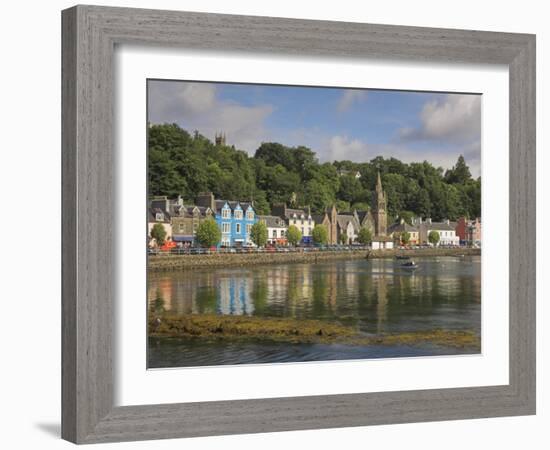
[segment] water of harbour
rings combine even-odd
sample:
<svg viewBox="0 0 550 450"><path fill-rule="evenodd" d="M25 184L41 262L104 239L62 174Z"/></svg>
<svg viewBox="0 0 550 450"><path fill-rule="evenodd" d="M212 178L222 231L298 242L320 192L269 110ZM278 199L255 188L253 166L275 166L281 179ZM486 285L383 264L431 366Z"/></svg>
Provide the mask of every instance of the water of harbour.
<svg viewBox="0 0 550 450"><path fill-rule="evenodd" d="M413 271L401 267L402 261L388 259L366 260L332 261L315 264L288 264L158 273L150 274L148 284L149 309L161 307L166 311L183 314L217 314L323 320L349 326L366 335L435 330L465 330L481 334L481 258L477 256L466 257L437 257L416 259L420 267ZM357 346L337 344L300 344L230 341L211 341L196 339L151 337L149 341L148 362L150 368L215 365L358 359L459 354L473 352L466 349L433 345L389 346Z"/></svg>

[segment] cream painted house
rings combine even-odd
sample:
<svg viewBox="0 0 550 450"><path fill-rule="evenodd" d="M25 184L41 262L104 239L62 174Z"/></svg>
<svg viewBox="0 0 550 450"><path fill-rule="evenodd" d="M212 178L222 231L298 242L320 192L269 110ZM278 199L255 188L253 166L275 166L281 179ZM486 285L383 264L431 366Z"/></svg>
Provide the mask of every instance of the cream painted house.
<svg viewBox="0 0 550 450"><path fill-rule="evenodd" d="M151 239L151 232L154 226L159 223L162 224L166 232L166 241L172 241L172 228L169 214L165 211L160 208L149 208L148 213L148 229L149 247L156 247L157 245L154 239Z"/></svg>

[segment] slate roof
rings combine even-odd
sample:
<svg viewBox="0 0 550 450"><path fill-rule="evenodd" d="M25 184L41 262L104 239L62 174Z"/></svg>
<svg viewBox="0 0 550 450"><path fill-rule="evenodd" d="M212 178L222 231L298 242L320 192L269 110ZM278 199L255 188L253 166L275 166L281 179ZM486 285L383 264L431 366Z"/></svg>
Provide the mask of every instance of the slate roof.
<svg viewBox="0 0 550 450"><path fill-rule="evenodd" d="M243 201L244 202L236 201L229 201L220 199L216 199L215 202L216 213L220 213L221 210L224 206L227 203L231 210L234 211L238 204L239 205L240 205L243 211L246 211L251 205L253 209L253 207L251 202Z"/></svg>
<svg viewBox="0 0 550 450"><path fill-rule="evenodd" d="M277 216L267 215L259 215L258 218L261 221L265 221L267 227L272 228L286 228L286 224L285 224L284 220Z"/></svg>
<svg viewBox="0 0 550 450"><path fill-rule="evenodd" d="M295 209L287 208L286 211L286 217L289 218L293 217L293 216L295 213L297 217L301 217L301 215L304 215L305 218L309 217L309 214L307 210L303 209Z"/></svg>
<svg viewBox="0 0 550 450"><path fill-rule="evenodd" d="M398 224L393 224L388 227L388 231L389 233L398 232L419 232L419 228L416 226L411 225L407 223L396 223Z"/></svg>
<svg viewBox="0 0 550 450"><path fill-rule="evenodd" d="M313 215L311 216L313 221L317 224L322 224L325 219L326 215L324 214L320 215Z"/></svg>
<svg viewBox="0 0 550 450"><path fill-rule="evenodd" d="M448 225L446 222L433 222L429 223L424 221L421 225L425 226L426 229L437 230L454 231L456 227L457 226L455 226L449 223Z"/></svg>
<svg viewBox="0 0 550 450"><path fill-rule="evenodd" d="M160 213L164 214L164 219L161 223L169 223L170 221L170 214L160 208L148 208L148 221L151 222L160 222L156 220L156 213Z"/></svg>
<svg viewBox="0 0 550 450"><path fill-rule="evenodd" d="M372 219L372 215L371 215L370 211L356 211L357 216L361 224L362 223L363 223L365 219L365 217L370 216L371 220Z"/></svg>
<svg viewBox="0 0 550 450"><path fill-rule="evenodd" d="M354 228L358 230L359 226L355 217L352 213L348 213L350 214L338 214L337 217L337 221L338 225L342 228L347 228L349 222L350 223L351 222Z"/></svg>

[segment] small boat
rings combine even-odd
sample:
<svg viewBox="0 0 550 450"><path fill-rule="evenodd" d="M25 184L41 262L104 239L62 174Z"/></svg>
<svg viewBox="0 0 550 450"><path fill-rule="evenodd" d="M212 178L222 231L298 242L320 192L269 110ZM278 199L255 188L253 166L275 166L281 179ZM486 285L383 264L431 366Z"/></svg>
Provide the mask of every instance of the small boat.
<svg viewBox="0 0 550 450"><path fill-rule="evenodd" d="M401 263L401 267L405 269L412 270L416 269L420 266L413 261L409 261L402 264Z"/></svg>
<svg viewBox="0 0 550 450"><path fill-rule="evenodd" d="M409 260L410 258L409 256L405 255L397 255L394 257L398 260Z"/></svg>

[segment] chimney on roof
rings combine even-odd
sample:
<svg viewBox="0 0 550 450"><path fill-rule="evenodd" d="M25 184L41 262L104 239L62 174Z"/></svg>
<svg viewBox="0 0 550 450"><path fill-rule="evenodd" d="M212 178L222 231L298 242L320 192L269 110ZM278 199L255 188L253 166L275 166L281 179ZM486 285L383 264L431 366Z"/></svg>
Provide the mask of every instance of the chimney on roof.
<svg viewBox="0 0 550 450"><path fill-rule="evenodd" d="M170 202L167 196L157 196L152 199L150 203L150 207L152 208L156 208L160 209L164 211L168 211L169 209L169 204Z"/></svg>
<svg viewBox="0 0 550 450"><path fill-rule="evenodd" d="M426 218L426 223L431 224L432 224L432 219L430 218Z"/></svg>
<svg viewBox="0 0 550 450"><path fill-rule="evenodd" d="M444 223L445 222L448 226L450 224L450 220L449 219L445 219Z"/></svg>

